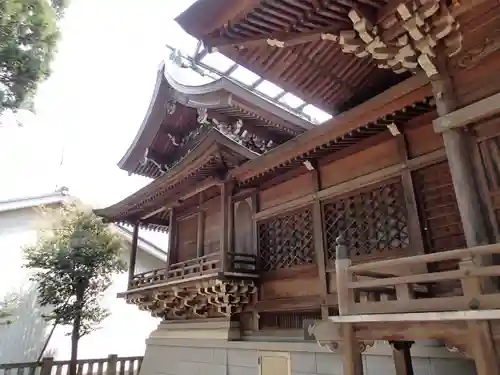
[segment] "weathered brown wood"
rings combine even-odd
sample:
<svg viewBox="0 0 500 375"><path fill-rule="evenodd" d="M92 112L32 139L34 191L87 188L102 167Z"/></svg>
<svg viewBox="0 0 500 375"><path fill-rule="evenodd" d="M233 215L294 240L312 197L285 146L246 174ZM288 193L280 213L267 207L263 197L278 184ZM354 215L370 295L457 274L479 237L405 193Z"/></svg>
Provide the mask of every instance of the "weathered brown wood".
<svg viewBox="0 0 500 375"><path fill-rule="evenodd" d="M470 350L473 354L477 373L479 375L496 375L500 374L500 368L497 351L495 349L495 344L492 338L490 324L488 321L476 321L468 321L468 341Z"/></svg>
<svg viewBox="0 0 500 375"><path fill-rule="evenodd" d="M413 342L405 342L395 341L390 343L393 349L392 354L395 366L396 375L412 375L414 374L410 350Z"/></svg>
<svg viewBox="0 0 500 375"><path fill-rule="evenodd" d="M321 204L319 200L315 199L313 203L312 213L313 219L313 226L314 246L318 271L321 287L322 305L327 306L327 300L328 290L326 270L326 258L324 246L323 218ZM315 168L310 172L312 180L313 188L315 192L321 190L321 178L319 169ZM328 317L328 308L322 308L322 318L325 319Z"/></svg>
<svg viewBox="0 0 500 375"><path fill-rule="evenodd" d="M354 331L354 325L348 324L342 324L341 328L342 342L342 351L343 375L363 375L363 364L360 347L360 343L357 341L355 332Z"/></svg>
<svg viewBox="0 0 500 375"><path fill-rule="evenodd" d="M500 375L500 365L498 355L495 349L495 343L492 336L489 322L473 321L469 321L468 327L470 338L470 351L473 353L478 375ZM464 297L470 299L470 304L478 303L476 298L483 293L484 285L478 277L469 277L461 279ZM468 258L460 262L460 269L470 274L477 269L472 258Z"/></svg>
<svg viewBox="0 0 500 375"><path fill-rule="evenodd" d="M220 213L221 217L220 224L220 244L221 266L222 271L225 272L229 270L228 258L229 246L229 232L230 230L229 225L230 223L229 218L230 196L232 189L229 182L224 182L220 184Z"/></svg>
<svg viewBox="0 0 500 375"><path fill-rule="evenodd" d="M272 150L253 162L246 163L231 174L240 180L244 180L262 171L285 162L292 157L306 152L315 147L355 129L378 118L424 98L431 93L428 78L422 75L411 78L356 107L337 116L320 127L315 128L287 142L278 148Z"/></svg>
<svg viewBox="0 0 500 375"><path fill-rule="evenodd" d="M414 254L424 254L424 246L422 237L421 226L419 218L413 182L411 172L408 168L404 168L401 173L401 178L404 192L406 207L408 214L408 227L410 238L410 243ZM407 140L404 133L397 136L398 149L401 162L406 165L409 159Z"/></svg>
<svg viewBox="0 0 500 375"><path fill-rule="evenodd" d="M498 104L500 101L500 93L490 96L489 97L452 112L445 114L433 121L435 131L439 133L456 128L464 127L470 124L491 116L499 112L500 108Z"/></svg>
<svg viewBox="0 0 500 375"><path fill-rule="evenodd" d="M445 155L443 148L435 151L409 160L405 163L401 163L382 169L370 173L340 184L325 188L315 193L308 194L262 210L255 214L255 220L262 220L273 216L280 213L296 209L310 204L316 199L324 199L382 181L398 175L403 169L407 168L411 170L417 169L427 165L435 163L444 159Z"/></svg>
<svg viewBox="0 0 500 375"><path fill-rule="evenodd" d="M168 243L168 247L167 270L170 265L177 262L176 245L177 222L176 220L175 209L171 208L169 211L169 224Z"/></svg>
<svg viewBox="0 0 500 375"><path fill-rule="evenodd" d="M129 287L134 277L135 271L136 262L138 246L139 229L140 225L141 224L137 223L134 226L132 238L130 257L129 261L128 280L128 285Z"/></svg>
<svg viewBox="0 0 500 375"><path fill-rule="evenodd" d="M450 129L442 133L447 157L450 169L466 240L469 247L490 243L488 237L486 230L486 224L481 209L480 196L477 190L470 158L471 153L471 139L464 129L459 128L457 129L450 125ZM434 95L436 99L436 105L439 116L445 116L452 112L457 108L458 104L451 77L448 73L447 61L441 57L438 63L440 75L431 82Z"/></svg>
<svg viewBox="0 0 500 375"><path fill-rule="evenodd" d="M204 255L204 243L205 221L205 214L204 210L200 210L198 214L197 221L197 257L200 257ZM203 201L203 192L200 192L199 199L199 203L200 207L204 202Z"/></svg>

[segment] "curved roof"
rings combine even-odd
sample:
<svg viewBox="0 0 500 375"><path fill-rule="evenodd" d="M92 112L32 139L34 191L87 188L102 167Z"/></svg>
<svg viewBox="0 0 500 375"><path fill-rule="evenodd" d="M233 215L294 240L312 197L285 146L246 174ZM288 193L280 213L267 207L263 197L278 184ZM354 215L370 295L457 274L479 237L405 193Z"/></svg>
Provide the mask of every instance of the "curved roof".
<svg viewBox="0 0 500 375"><path fill-rule="evenodd" d="M143 220L143 225L149 227L168 226L168 222L164 215L152 215L151 213L160 208L165 208L178 202L184 195L189 193L189 189L197 188L201 182L208 186L217 184L216 176L224 168L226 173L228 169L236 167L249 160L256 158L259 154L255 153L231 139L215 129L211 129L192 150L165 174L130 196L115 204L106 208L93 211L98 215L114 222L125 222L132 223L150 215L147 220Z"/></svg>
<svg viewBox="0 0 500 375"><path fill-rule="evenodd" d="M164 163L175 148L171 145L176 142L167 134L182 137L197 127L198 109L210 110L215 115L231 121L238 119L257 125L259 131L263 131L276 143L281 143L313 127L313 124L232 81L225 77L200 86L193 86L182 84L167 72L166 66L163 62L159 67L153 94L147 112L134 140L118 164L120 168L132 173L136 173L151 177L158 177L158 172L150 165L141 167L141 163L147 150L153 151Z"/></svg>
<svg viewBox="0 0 500 375"><path fill-rule="evenodd" d="M397 3L386 0L333 0L329 1L303 0L299 1L279 0L267 1L253 0L245 1L223 0L200 0L195 2L186 10L176 18L177 23L189 34L202 41L208 52L216 50L237 63L288 91L329 113L340 113L361 103L408 77L408 73L399 75L389 70L379 69L376 61L370 58L344 53L341 45L333 41L333 36L342 30L352 30L352 22L348 14L351 9L358 9L374 18L385 15L388 6L392 8Z"/></svg>

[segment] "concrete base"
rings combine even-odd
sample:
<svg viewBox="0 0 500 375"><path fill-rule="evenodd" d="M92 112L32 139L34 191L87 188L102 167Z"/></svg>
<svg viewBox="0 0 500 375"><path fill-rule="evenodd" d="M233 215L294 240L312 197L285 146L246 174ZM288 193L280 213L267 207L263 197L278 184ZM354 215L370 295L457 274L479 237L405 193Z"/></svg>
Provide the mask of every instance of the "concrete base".
<svg viewBox="0 0 500 375"><path fill-rule="evenodd" d="M140 375L342 375L342 361L340 355L328 352L312 342L281 342L227 341L232 337L237 339L239 330L234 324L227 321L218 321L214 322L188 323L163 323L155 330L147 341L147 347ZM412 353L415 375L476 375L474 363L442 348L412 346ZM364 375L396 375L390 347L383 343L378 343L372 348L368 349L364 356ZM271 357L284 359L289 363L276 369L275 364L282 362L262 361ZM261 367L261 363L274 363L271 372Z"/></svg>

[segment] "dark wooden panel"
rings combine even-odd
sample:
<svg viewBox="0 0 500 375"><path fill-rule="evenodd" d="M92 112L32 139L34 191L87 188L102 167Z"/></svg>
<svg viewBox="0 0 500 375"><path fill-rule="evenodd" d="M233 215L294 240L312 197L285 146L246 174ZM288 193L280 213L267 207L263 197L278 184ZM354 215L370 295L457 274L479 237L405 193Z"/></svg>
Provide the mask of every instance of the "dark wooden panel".
<svg viewBox="0 0 500 375"><path fill-rule="evenodd" d="M444 161L413 172L412 176L414 184L425 250L428 253L432 253L466 247L466 243L462 224L458 208L450 170L448 162ZM438 294L454 293L461 288L459 281L446 283L440 283L439 289L435 288L434 292ZM459 268L456 261L435 263L429 266L429 272L453 269Z"/></svg>

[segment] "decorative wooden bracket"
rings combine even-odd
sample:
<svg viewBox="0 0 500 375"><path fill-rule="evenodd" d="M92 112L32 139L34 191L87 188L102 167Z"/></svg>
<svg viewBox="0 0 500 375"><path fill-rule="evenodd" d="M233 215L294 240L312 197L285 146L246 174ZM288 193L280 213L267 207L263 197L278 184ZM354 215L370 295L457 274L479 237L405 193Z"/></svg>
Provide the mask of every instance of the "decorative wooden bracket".
<svg viewBox="0 0 500 375"><path fill-rule="evenodd" d="M341 335L340 324L332 322L328 320L324 320L320 321L316 321L307 327L307 333L314 338L320 347L325 348L329 351L335 353L342 351L342 346L343 342ZM373 346L375 342L374 340L365 340L361 341L358 341L361 353L365 352L368 348Z"/></svg>
<svg viewBox="0 0 500 375"><path fill-rule="evenodd" d="M222 316L229 317L234 314L242 311L245 305L249 303L251 294L255 293L257 289L252 281L213 280L210 282L198 283L190 287L172 287L168 289L160 290L138 292L127 296L126 301L129 303L136 304L140 310L146 311L150 311L152 316L168 319L191 318L202 318Z"/></svg>
<svg viewBox="0 0 500 375"><path fill-rule="evenodd" d="M369 22L367 17L353 8L348 14L353 24L353 30L341 31L338 40L344 53L352 53L359 57L371 56L375 60L379 62L378 67L391 70L398 73L423 69L429 78L438 74L437 66L434 62L436 55L436 47L441 40L446 47L444 53L450 57L456 55L462 48L462 35L459 29L459 25L446 7L441 5L439 0L413 0L415 1L398 4L395 13L379 24L375 25Z"/></svg>

